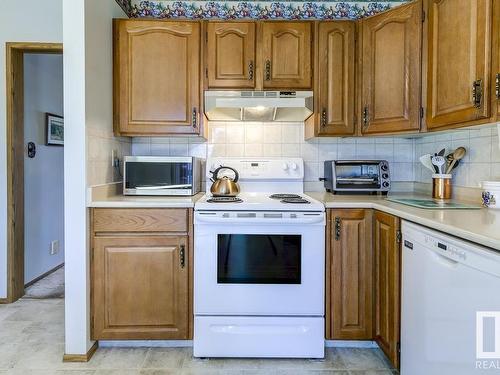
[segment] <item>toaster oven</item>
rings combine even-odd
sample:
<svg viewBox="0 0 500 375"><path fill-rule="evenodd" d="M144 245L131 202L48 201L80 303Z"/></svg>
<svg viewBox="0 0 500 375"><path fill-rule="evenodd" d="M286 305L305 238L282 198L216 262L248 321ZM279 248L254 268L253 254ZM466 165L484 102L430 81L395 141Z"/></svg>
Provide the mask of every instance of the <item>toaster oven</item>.
<svg viewBox="0 0 500 375"><path fill-rule="evenodd" d="M335 193L344 192L355 193L353 192L372 193L387 193L390 189L391 185L389 165L387 161L383 160L330 160L324 162L324 185L327 191Z"/></svg>
<svg viewBox="0 0 500 375"><path fill-rule="evenodd" d="M126 156L124 160L124 168L123 181L124 187L123 191L124 195L152 195L175 196L191 196L197 194L201 188L201 163L200 159L193 157L166 157L144 156Z"/></svg>

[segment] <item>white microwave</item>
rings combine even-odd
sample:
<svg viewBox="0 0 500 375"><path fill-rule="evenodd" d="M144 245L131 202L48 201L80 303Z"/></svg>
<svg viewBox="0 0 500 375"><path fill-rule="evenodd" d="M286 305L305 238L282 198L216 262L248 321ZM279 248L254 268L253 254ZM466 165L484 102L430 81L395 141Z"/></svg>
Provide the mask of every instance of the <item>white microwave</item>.
<svg viewBox="0 0 500 375"><path fill-rule="evenodd" d="M124 160L123 191L124 195L165 196L191 196L197 194L201 189L201 160L194 157L165 157L143 156L126 156Z"/></svg>

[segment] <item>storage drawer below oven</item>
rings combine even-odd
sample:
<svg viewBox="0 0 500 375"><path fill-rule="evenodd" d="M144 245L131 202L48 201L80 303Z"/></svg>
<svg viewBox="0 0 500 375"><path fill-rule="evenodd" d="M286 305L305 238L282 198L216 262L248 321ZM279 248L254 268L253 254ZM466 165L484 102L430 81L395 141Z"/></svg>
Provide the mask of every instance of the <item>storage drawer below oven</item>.
<svg viewBox="0 0 500 375"><path fill-rule="evenodd" d="M220 317L208 316L195 316L194 329L194 357L234 357L305 358L324 358L324 318L320 317L251 317L229 316Z"/></svg>

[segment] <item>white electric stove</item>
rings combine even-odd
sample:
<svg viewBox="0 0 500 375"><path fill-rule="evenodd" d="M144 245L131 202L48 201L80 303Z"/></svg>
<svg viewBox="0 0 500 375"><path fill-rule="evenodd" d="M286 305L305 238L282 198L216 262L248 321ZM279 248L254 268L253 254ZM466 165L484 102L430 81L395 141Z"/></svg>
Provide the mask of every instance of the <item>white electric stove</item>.
<svg viewBox="0 0 500 375"><path fill-rule="evenodd" d="M301 159L216 158L207 160L206 191L210 191L210 171L222 165L231 167L239 171L241 192L236 200L230 199L222 202L208 194L195 204L194 290L194 356L199 357L279 357L324 358L324 310L325 218L324 205L303 193L304 164Z"/></svg>

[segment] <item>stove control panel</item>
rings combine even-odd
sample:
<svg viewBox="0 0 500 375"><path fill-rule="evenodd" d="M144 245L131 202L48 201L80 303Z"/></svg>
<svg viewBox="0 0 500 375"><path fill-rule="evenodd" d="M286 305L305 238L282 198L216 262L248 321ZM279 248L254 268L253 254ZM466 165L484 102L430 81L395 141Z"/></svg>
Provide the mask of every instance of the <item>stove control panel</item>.
<svg viewBox="0 0 500 375"><path fill-rule="evenodd" d="M304 164L302 159L298 158L279 159L247 158L212 158L207 161L207 177L211 177L210 171L222 166L230 166L238 171L240 180L291 180L302 180L304 177ZM228 176L231 176L232 171L228 170ZM224 175L225 171L221 171L220 175Z"/></svg>

